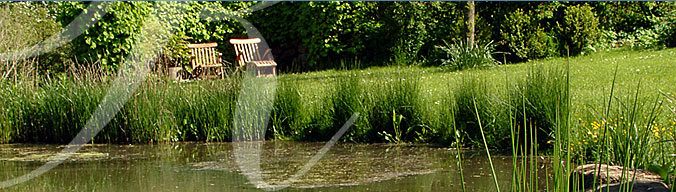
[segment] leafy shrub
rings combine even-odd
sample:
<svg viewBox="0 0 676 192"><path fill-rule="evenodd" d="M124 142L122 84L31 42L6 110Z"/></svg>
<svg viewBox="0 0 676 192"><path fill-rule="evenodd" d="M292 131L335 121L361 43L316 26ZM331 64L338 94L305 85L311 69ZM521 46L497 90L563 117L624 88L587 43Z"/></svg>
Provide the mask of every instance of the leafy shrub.
<svg viewBox="0 0 676 192"><path fill-rule="evenodd" d="M676 47L676 2L666 2L671 4L672 8L670 12L666 13L664 17L659 18L655 27L655 31L659 36L659 43L668 47Z"/></svg>
<svg viewBox="0 0 676 192"><path fill-rule="evenodd" d="M668 17L674 6L674 2L629 2L614 1L610 2L590 2L589 4L593 9L594 12L599 19L599 27L603 29L610 30L617 32L632 33L640 29L648 29L653 27L656 23L653 17Z"/></svg>
<svg viewBox="0 0 676 192"><path fill-rule="evenodd" d="M643 48L654 48L659 46L659 36L654 30L646 29L640 29L642 30L637 30L635 34L634 35L629 37L627 40L632 47Z"/></svg>
<svg viewBox="0 0 676 192"><path fill-rule="evenodd" d="M160 64L164 66L176 66L180 67L189 65L190 57L190 49L186 46L190 43L186 40L188 37L181 33L183 32L178 32L171 37L163 49L163 53L161 55L161 59Z"/></svg>
<svg viewBox="0 0 676 192"><path fill-rule="evenodd" d="M668 47L676 47L676 26L676 19L674 19L674 20L670 22L670 24L665 25L661 25L665 27L663 28L659 31L660 35L660 40L659 38L660 43Z"/></svg>
<svg viewBox="0 0 676 192"><path fill-rule="evenodd" d="M676 3L672 2L595 2L590 4L593 8L593 10L599 20L599 28L604 31L602 46L606 48L612 48L622 46L631 46L631 48L653 48L663 46L674 46L674 38L676 34L673 29L676 22Z"/></svg>
<svg viewBox="0 0 676 192"><path fill-rule="evenodd" d="M533 13L526 14L522 9L518 9L513 12L505 16L505 20L500 31L505 44L507 45L511 52L521 59L530 59L547 57L556 55L557 44L553 41L555 40L553 36L545 32L543 28L539 24L540 21L535 17L530 17Z"/></svg>
<svg viewBox="0 0 676 192"><path fill-rule="evenodd" d="M460 70L469 68L490 67L494 66L500 63L491 56L494 52L494 46L491 41L482 46L478 44L470 45L461 41L457 41L453 44L449 44L445 42L445 46L436 46L441 50L446 53L446 59L441 59L442 62L441 67L450 70Z"/></svg>
<svg viewBox="0 0 676 192"><path fill-rule="evenodd" d="M434 45L442 43L442 39L448 39L457 38L464 35L461 30L465 28L463 25L461 3L450 2L381 2L377 4L376 14L377 24L381 25L376 32L374 40L368 42L372 44L367 47L369 52L374 51L380 54L375 56L397 65L411 65L422 59L434 51Z"/></svg>
<svg viewBox="0 0 676 192"><path fill-rule="evenodd" d="M147 15L150 11L151 7L151 2L115 2L109 4L108 13L104 15L102 9L96 9L97 13L93 14L100 19L95 23L81 35L72 41L75 53L79 61L99 61L108 69L116 69L125 57L132 49L133 44L137 39L137 34L140 30ZM64 26L70 23L92 2L60 2L59 7L60 12L56 19ZM98 8L103 7L101 3Z"/></svg>
<svg viewBox="0 0 676 192"><path fill-rule="evenodd" d="M57 33L59 29L59 24L55 21L56 2L0 2L0 24L3 28L0 32L0 53L8 53L22 49L27 49L46 39L50 36ZM31 58L30 64L24 60L23 64L15 63L14 66L23 66L18 71L27 71L50 72L54 71L61 72L68 66L61 57L65 48L61 48L48 53L41 53L40 57L36 58ZM0 70L4 75L4 68ZM9 73L14 76L17 73ZM8 64L6 67L13 66Z"/></svg>
<svg viewBox="0 0 676 192"><path fill-rule="evenodd" d="M279 50L275 55L281 55L282 59L288 59L288 57L302 57L306 58L296 63L304 68L316 67L320 61L331 60L338 58L350 58L363 52L367 39L365 34L373 31L374 25L373 15L368 13L374 8L375 3L369 2L283 2L256 12L247 18L259 29L270 45L273 50Z"/></svg>
<svg viewBox="0 0 676 192"><path fill-rule="evenodd" d="M31 46L45 39L54 33L58 32L58 25L54 19L54 13L55 9L54 2L0 2L0 24L2 24L3 28L0 32L0 52L10 51L15 51L20 48L24 48L27 46Z"/></svg>
<svg viewBox="0 0 676 192"><path fill-rule="evenodd" d="M325 65L324 63L342 59L361 58L366 64L381 65L389 62L398 63L414 63L421 60L426 56L434 52L434 45L441 43L441 39L451 39L459 36L462 28L461 9L455 9L457 2L283 2L260 11L255 12L248 18L261 32L266 38L280 64L280 69L286 68L285 63L295 62L293 67L298 67L308 70L313 70L337 67L333 65Z"/></svg>
<svg viewBox="0 0 676 192"><path fill-rule="evenodd" d="M219 13L223 10L238 10L254 3L252 2L111 2L108 4L102 3L100 7L108 6L108 13L103 16L101 9L96 9L101 13L95 13L100 19L80 36L73 40L74 53L80 61L100 61L108 69L116 69L122 60L133 48L135 41L141 37L141 30L144 25L153 25L152 31L158 29L175 32L175 34L149 34L163 43L175 38L191 37L190 42L217 42L222 43L233 37L242 37L244 33L243 27L237 22ZM59 2L58 7L58 13L57 20L64 26L70 23L91 3L87 2ZM219 51L224 53L232 50L231 46L219 46ZM180 50L170 50L169 52L181 52L180 48L170 46L170 49L175 48ZM224 59L234 59L228 57Z"/></svg>
<svg viewBox="0 0 676 192"><path fill-rule="evenodd" d="M586 5L572 5L574 6L569 6L564 10L564 14L562 32L562 39L566 42L569 47L571 55L577 55L582 53L583 49L590 47L597 40L600 35L600 31L598 27L599 22L590 6Z"/></svg>

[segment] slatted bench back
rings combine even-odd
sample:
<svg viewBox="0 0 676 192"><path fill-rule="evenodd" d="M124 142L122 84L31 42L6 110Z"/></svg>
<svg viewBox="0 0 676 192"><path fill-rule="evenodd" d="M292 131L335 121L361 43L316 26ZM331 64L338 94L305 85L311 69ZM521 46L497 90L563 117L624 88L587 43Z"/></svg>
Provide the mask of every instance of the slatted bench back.
<svg viewBox="0 0 676 192"><path fill-rule="evenodd" d="M258 44L262 41L258 38L254 38L252 39L230 39L230 43L233 44L236 53L238 57L236 63L241 67L252 61L258 61L262 59L259 53L259 49Z"/></svg>
<svg viewBox="0 0 676 192"><path fill-rule="evenodd" d="M221 64L219 53L217 52L216 47L219 45L216 43L201 43L199 44L189 44L188 47L190 48L191 56L191 64L192 68L199 66L205 67L209 67L220 66Z"/></svg>

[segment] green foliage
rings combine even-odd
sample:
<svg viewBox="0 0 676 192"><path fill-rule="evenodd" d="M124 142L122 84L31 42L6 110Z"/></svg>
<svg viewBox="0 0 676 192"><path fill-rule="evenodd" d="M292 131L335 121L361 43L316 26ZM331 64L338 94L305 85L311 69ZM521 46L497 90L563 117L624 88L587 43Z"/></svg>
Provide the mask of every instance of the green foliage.
<svg viewBox="0 0 676 192"><path fill-rule="evenodd" d="M436 47L446 53L446 59L441 59L442 62L441 67L447 70L461 70L471 68L483 68L496 66L499 62L493 58L492 54L494 54L494 46L491 41L485 44L487 45L481 46L478 44L470 45L461 41L457 41L453 44L450 45L444 41L445 46L438 46Z"/></svg>
<svg viewBox="0 0 676 192"><path fill-rule="evenodd" d="M639 29L650 29L655 23L651 16L656 17L669 16L664 14L672 11L674 2L623 2L617 1L615 2L596 2L588 4L593 7L593 9L599 19L599 27L607 30L611 30L617 32L632 33Z"/></svg>
<svg viewBox="0 0 676 192"><path fill-rule="evenodd" d="M56 10L55 2L0 2L0 24L3 28L0 32L0 53L6 54L11 52L29 48L52 35L57 33L59 25L54 19ZM67 65L62 58L64 49L59 49L49 53L42 53L33 64L36 64L29 70L36 70L42 73L47 73L51 71L63 71ZM37 58L30 58L32 60Z"/></svg>
<svg viewBox="0 0 676 192"><path fill-rule="evenodd" d="M299 55L306 58L298 64L307 67L319 68L319 62L340 58L351 58L362 53L367 45L368 33L372 32L378 26L375 22L373 17L368 13L374 9L376 4L372 2L283 2L257 12L248 18L261 32L272 48L281 48L289 52L284 54Z"/></svg>
<svg viewBox="0 0 676 192"><path fill-rule="evenodd" d="M382 50L381 55L373 55L376 57L398 64L410 65L421 59L432 51L434 43L441 43L441 38L454 38L459 36L462 22L448 18L453 16L458 17L463 10L455 10L459 8L455 3L441 2L395 2L389 3L379 2L378 9L377 18L381 26L375 35L377 40L368 50L370 52Z"/></svg>
<svg viewBox="0 0 676 192"><path fill-rule="evenodd" d="M136 40L138 40L138 34L144 22L146 17L151 10L152 2L110 2L107 14L103 15L104 4L99 4L97 11L94 15L98 18L98 22L95 23L81 35L71 42L74 48L74 54L78 57L78 61L88 61L93 62L100 61L107 70L116 70L124 59L131 51ZM65 26L75 19L91 2L60 2L58 8L60 11L57 17L57 21L61 22L62 26ZM82 18L86 20L91 18Z"/></svg>
<svg viewBox="0 0 676 192"><path fill-rule="evenodd" d="M464 26L463 2L283 2L256 12L236 15L252 22L267 40L282 70L294 67L298 71L337 68L338 61L357 58L367 65L406 65L429 64L438 65L439 58L445 57L433 47L442 44L442 40L462 40ZM598 48L612 48L624 45L641 48L659 48L663 46L674 46L676 2L587 2L478 2L476 22L478 42L495 41L498 50L511 53L507 59L516 61L565 55L567 44L573 54L594 50ZM245 9L257 2L105 2L110 12L104 16L102 9L94 14L99 21L69 45L54 52L41 55L38 72L52 71L65 72L69 65L66 61L76 58L78 63L102 62L107 70L115 69L133 48L135 41L154 38L157 44L168 44L163 50L169 65L179 66L187 64L185 43L217 42L225 60L233 61L232 47L227 43L227 39L246 37L245 31L240 23L223 14ZM6 2L3 17L7 26L1 38L0 48L17 47L33 44L56 32L59 24L66 26L92 2Z"/></svg>
<svg viewBox="0 0 676 192"><path fill-rule="evenodd" d="M537 14L532 11L526 12L521 9L518 9L505 16L505 19L500 31L505 44L507 45L511 52L521 59L530 59L547 57L556 55L556 45L554 35L546 32L543 26L541 26L541 19L537 16L529 16ZM552 11L543 11L542 15L547 15L541 17L551 17Z"/></svg>
<svg viewBox="0 0 676 192"><path fill-rule="evenodd" d="M397 63L411 64L420 61L433 52L433 45L441 43L441 39L451 39L459 35L461 28L458 18L462 11L455 10L456 2L283 2L252 14L249 18L261 32L271 46L278 59L283 63L293 63L305 69L312 70L337 67L331 61L346 59L359 58L366 63L379 65Z"/></svg>
<svg viewBox="0 0 676 192"><path fill-rule="evenodd" d="M590 4L599 19L599 28L604 29L604 41L602 46L613 48L623 46L628 46L632 48L658 48L664 46L674 46L673 41L674 37L673 33L674 19L676 16L676 3L672 2L637 2L633 3L627 2L598 2Z"/></svg>
<svg viewBox="0 0 676 192"><path fill-rule="evenodd" d="M317 98L313 99L303 106L305 119L309 120L296 134L299 139L313 141L330 139L347 121L353 114L359 113L358 117L342 138L342 140L354 142L430 142L434 133L423 113L420 102L419 84L415 77L404 74L395 78L384 78L368 84L363 81L364 77L352 73L345 76L341 76L331 81L335 88L330 89L328 93L321 93Z"/></svg>
<svg viewBox="0 0 676 192"><path fill-rule="evenodd" d="M669 33L671 26L668 21L673 17L674 3L670 2L523 2L509 2L493 3L485 2L484 7L478 6L480 16L492 24L492 31L500 31L499 35L494 34L490 39L500 43L498 49L509 50L513 55L509 60L515 61L566 55L566 45L570 46L572 56L583 52L592 52L599 48L614 48L624 46L629 46L641 48L658 48L664 44L669 44L663 39L669 39Z"/></svg>
<svg viewBox="0 0 676 192"><path fill-rule="evenodd" d="M190 43L186 40L188 37L178 32L170 38L166 45L164 49L164 55L168 57L169 61L169 66L184 66L189 65L190 57L190 49L186 46Z"/></svg>
<svg viewBox="0 0 676 192"><path fill-rule="evenodd" d="M99 20L81 36L76 38L72 43L74 47L74 53L80 61L100 61L108 69L116 69L133 48L135 41L139 40L142 35L152 38L159 43L168 43L165 53L169 55L171 60L185 62L186 50L183 46L188 38L190 42L220 42L221 53L233 49L225 43L230 38L243 36L244 30L241 24L221 13L229 13L250 6L254 2L110 2L108 13L101 17L103 10L96 10L102 12L96 14ZM86 2L60 2L58 9L60 10L57 19L64 26L68 24L90 4ZM147 31L142 32L143 25ZM225 59L234 59L229 57Z"/></svg>
<svg viewBox="0 0 676 192"><path fill-rule="evenodd" d="M66 79L61 79L48 82L42 87L26 87L32 91L22 93L25 95L17 95L17 111L10 127L14 128L15 137L10 141L17 142L54 142L65 143L71 140L85 124L87 119L82 117L92 114L98 103L105 93L102 86L90 85L86 85Z"/></svg>
<svg viewBox="0 0 676 192"><path fill-rule="evenodd" d="M676 47L676 2L664 2L661 4L663 16L657 18L657 23L655 26L655 30L659 37L659 43L668 47Z"/></svg>
<svg viewBox="0 0 676 192"><path fill-rule="evenodd" d="M670 19L669 19L662 22L658 27L657 34L658 32L660 44L664 45L668 47L676 47L676 26L676 20L676 16L675 16Z"/></svg>
<svg viewBox="0 0 676 192"><path fill-rule="evenodd" d="M54 21L55 3L51 2L1 2L0 5L0 21L5 29L1 31L0 42L0 49L4 52L10 50L15 51L19 48L23 48L37 43L45 39L57 31L58 24Z"/></svg>
<svg viewBox="0 0 676 192"><path fill-rule="evenodd" d="M631 83L635 88L627 90L620 89L617 82L621 77L616 69L610 93L601 105L593 106L585 106L584 108L589 110L578 119L580 126L575 127L580 131L577 144L572 151L587 151L591 154L588 158L596 163L613 164L628 168L635 168L646 169L658 174L664 178L669 178L669 173L673 173L675 161L671 158L675 144L674 140L674 127L676 121L673 117L673 106L669 106L674 96L669 92L662 94L666 97L656 97L652 93L644 94L645 87L640 80L637 84ZM671 113L664 116L664 112ZM666 180L668 186L671 181ZM663 108L666 103L667 110Z"/></svg>
<svg viewBox="0 0 676 192"><path fill-rule="evenodd" d="M659 42L662 40L667 39L660 35L653 30L647 29L641 29L631 33L619 32L605 30L602 32L601 39L599 43L600 47L607 48L611 48L626 47L632 49L637 49L658 48L667 42Z"/></svg>
<svg viewBox="0 0 676 192"><path fill-rule="evenodd" d="M569 47L571 55L576 55L582 53L584 48L589 48L599 38L600 32L598 26L598 19L594 14L591 7L587 5L572 5L574 6L569 6L564 10L564 14L562 30L562 38Z"/></svg>

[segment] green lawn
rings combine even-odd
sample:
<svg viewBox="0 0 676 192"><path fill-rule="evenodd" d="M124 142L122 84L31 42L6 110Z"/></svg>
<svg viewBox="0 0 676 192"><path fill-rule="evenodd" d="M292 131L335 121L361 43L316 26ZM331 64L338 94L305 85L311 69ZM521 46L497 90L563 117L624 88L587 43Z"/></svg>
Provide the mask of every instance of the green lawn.
<svg viewBox="0 0 676 192"><path fill-rule="evenodd" d="M624 91L635 92L638 81L642 82L641 88L645 94L657 94L659 90L667 92L676 90L676 49L667 49L656 51L619 51L601 52L590 55L570 58L570 74L572 98L573 104L596 104L603 99L607 99L612 83L615 67L618 66L616 89ZM503 65L490 69L447 72L435 67L410 67L406 66L378 67L373 67L357 71L362 80L369 82L395 78L400 74L405 74L415 76L420 79L421 87L426 99L433 101L438 100L447 91L449 86L458 81L462 74L470 73L493 82L503 83L512 79L525 75L531 66L542 65L564 67L567 62L567 58L550 58L522 63ZM299 83L305 99L310 100L325 91L334 82L334 78L352 75L355 70L329 70L299 74L285 74L280 76L278 80Z"/></svg>
<svg viewBox="0 0 676 192"><path fill-rule="evenodd" d="M383 86L400 79L417 80L417 91L418 113L414 113L407 119L416 119L421 126L433 127L433 132L450 137L447 133L448 123L443 113L449 110L448 102L453 102L451 97L461 94L453 91L465 90L467 79L477 78L486 88L478 93L486 95L486 106L483 110L488 119L493 121L495 129L488 125L489 145L502 146L508 137L505 125L497 126L507 120L496 113L504 113L505 102L509 103L508 93L508 81L510 86L519 85L527 75L535 73L529 72L539 67L560 69L565 71L568 62L567 58L551 58L522 63L503 65L489 69L473 69L464 71L448 72L435 67L400 66L374 67L358 70L332 70L299 74L284 74L279 77L281 85L292 84L298 88L303 105L301 110L306 120L300 120L302 125L322 123L314 116L330 116L324 119L342 119L334 114L325 114L330 110L325 107L327 102L335 100L337 91L338 84L346 79L359 79L360 85L355 86L363 91L340 93L360 95L361 101L354 105L366 106L366 109L347 109L355 111L367 112L378 106L376 100L388 100L376 94L384 91ZM573 134L583 139L575 142L592 142L597 139L590 137L591 124L596 121L601 122L613 83L613 78L617 66L617 76L614 96L624 102L629 102L637 89L638 82L641 81L639 100L648 103L655 101L654 99L665 100L658 92L673 93L676 89L676 48L654 51L650 50L638 51L617 51L601 52L586 56L573 57L569 59L570 67L571 109ZM661 127L673 128L674 114L666 110L660 110L657 124ZM371 122L378 118L363 117L372 123L366 129L374 129L391 124L391 119L378 119L383 123L375 125ZM466 128L465 132L469 132L477 126ZM543 116L553 115L543 111ZM551 129L547 128L545 133L551 133ZM474 147L481 144L474 141ZM381 110L377 113L390 113ZM391 129L385 127L384 132ZM556 78L551 75L547 77ZM667 109L668 105L662 108Z"/></svg>

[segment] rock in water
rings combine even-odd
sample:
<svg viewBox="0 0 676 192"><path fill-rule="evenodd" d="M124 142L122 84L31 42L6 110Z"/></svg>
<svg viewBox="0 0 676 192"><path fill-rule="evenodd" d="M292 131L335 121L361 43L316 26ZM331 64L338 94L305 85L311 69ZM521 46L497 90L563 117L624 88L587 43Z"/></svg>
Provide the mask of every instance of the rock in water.
<svg viewBox="0 0 676 192"><path fill-rule="evenodd" d="M627 189L627 187L632 187L632 192L669 192L670 190L659 175L645 170L639 169L624 168L620 166L611 166L604 164L587 164L576 167L570 177L571 190L584 191L609 191L614 192ZM593 184L594 178L593 177L598 174L595 185ZM633 186L628 186L631 185L632 178L633 176ZM623 168L624 170L624 177L623 174Z"/></svg>

